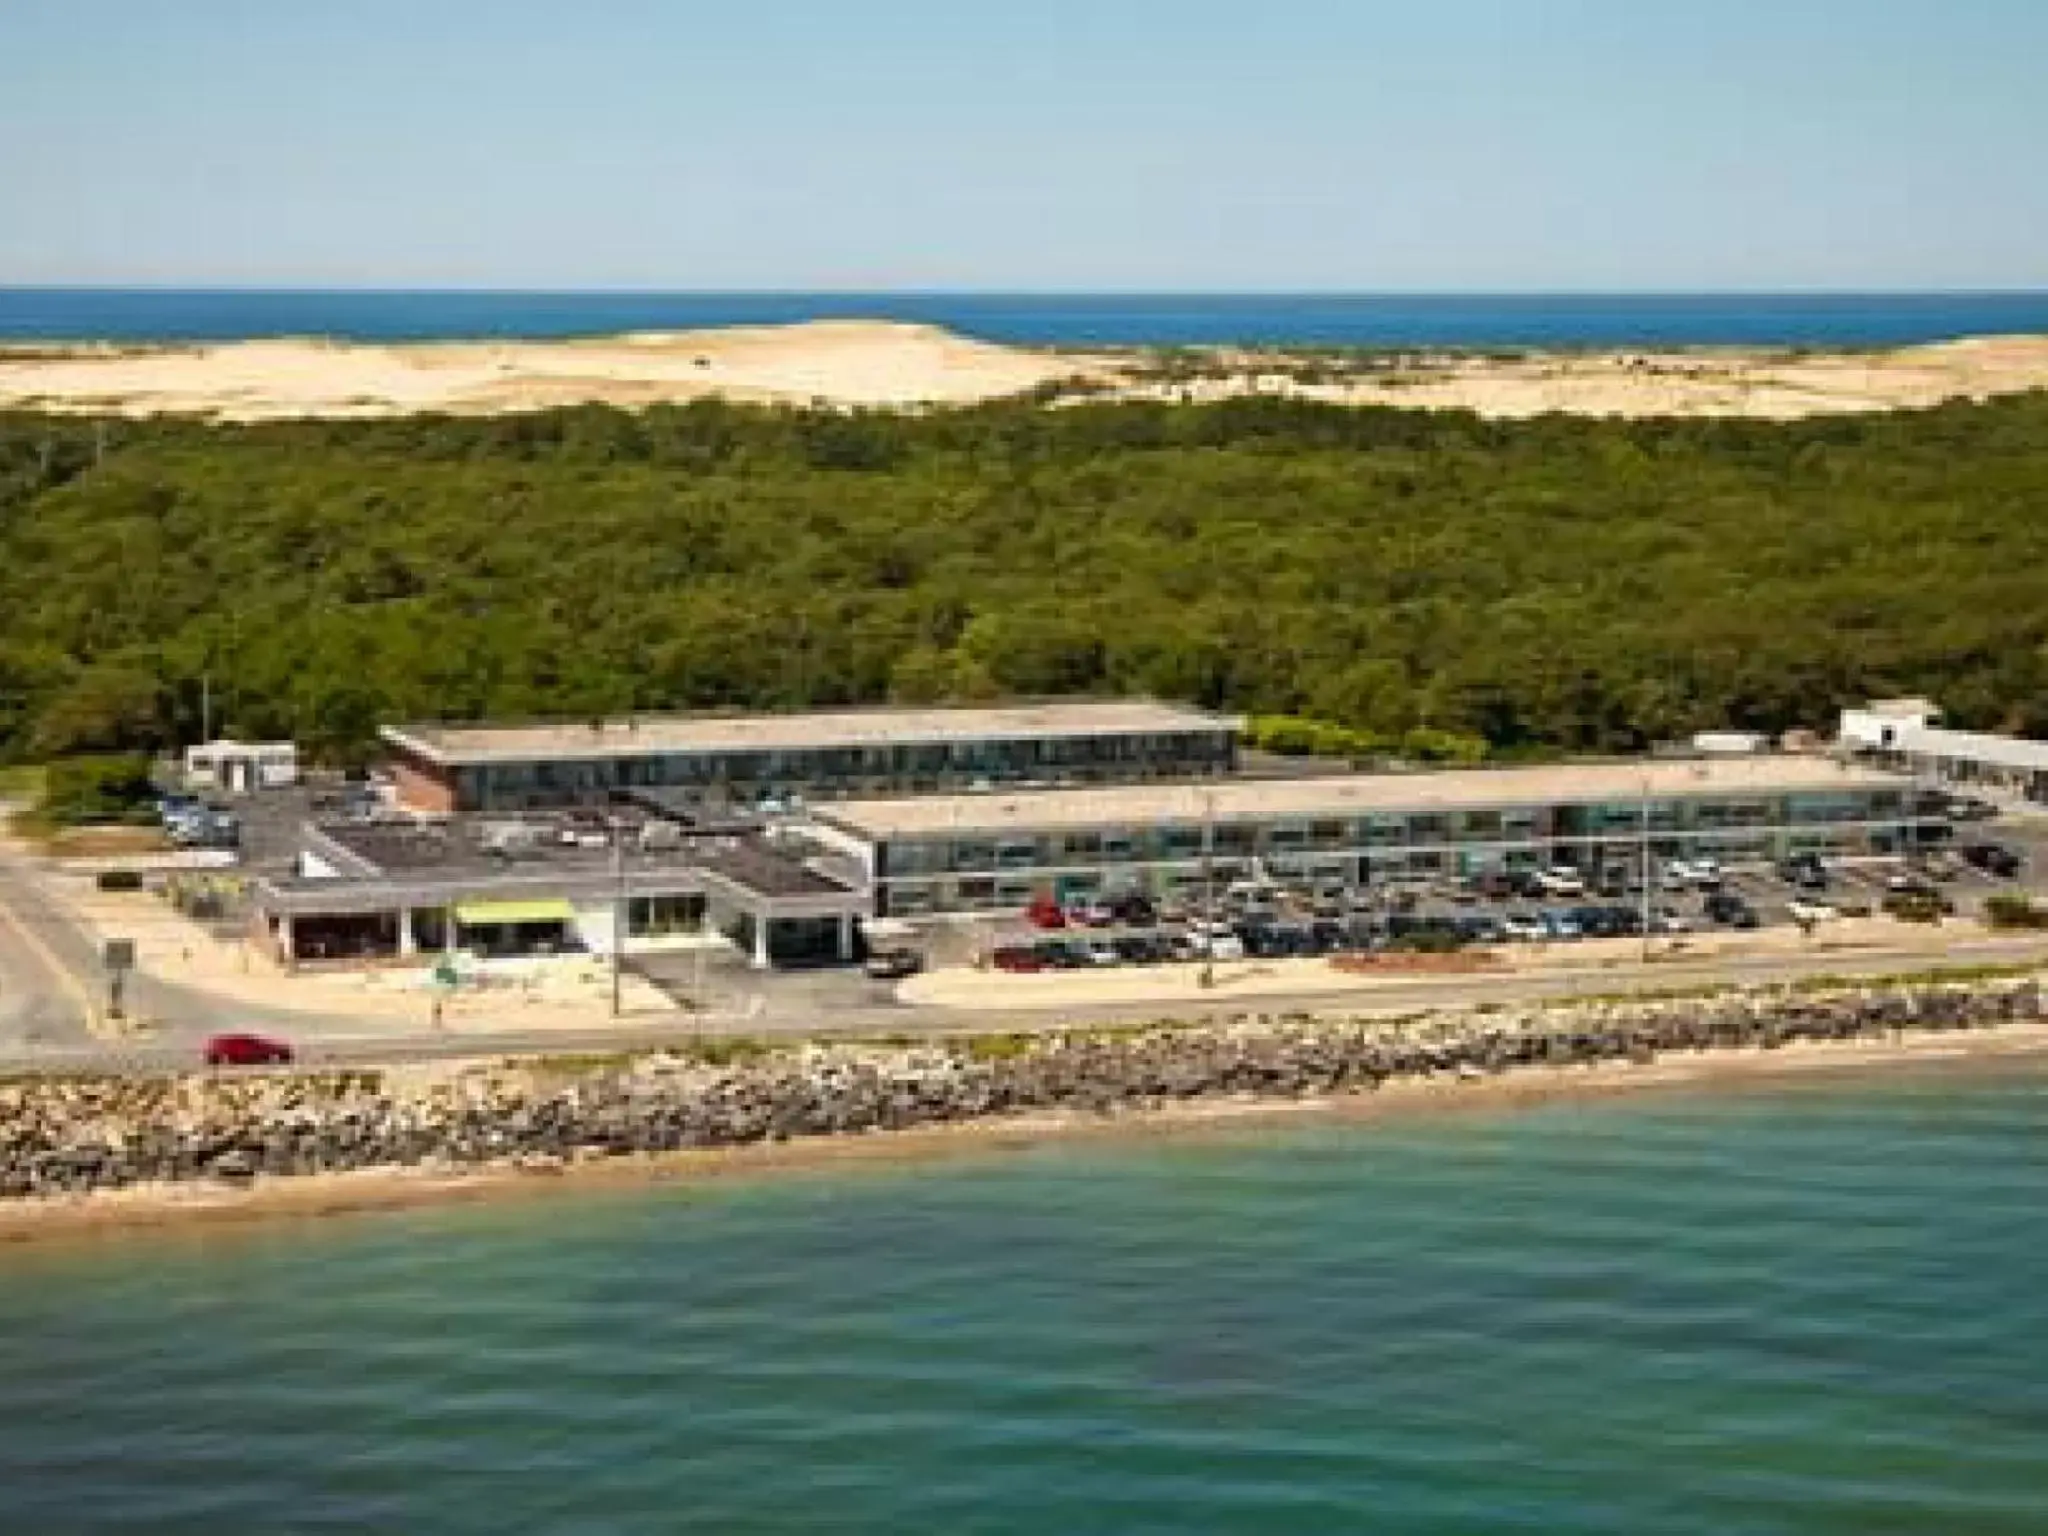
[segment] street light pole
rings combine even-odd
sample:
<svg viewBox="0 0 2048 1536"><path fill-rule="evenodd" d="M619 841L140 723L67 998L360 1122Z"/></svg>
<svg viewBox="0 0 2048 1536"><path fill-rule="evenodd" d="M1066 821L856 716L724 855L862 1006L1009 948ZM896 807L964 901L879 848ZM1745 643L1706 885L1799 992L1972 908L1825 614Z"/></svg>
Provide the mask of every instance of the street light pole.
<svg viewBox="0 0 2048 1536"><path fill-rule="evenodd" d="M626 871L623 825L614 817L611 829L613 859L614 889L612 908L612 925L610 1007L611 1014L615 1019L622 1014L623 947L626 928Z"/></svg>
<svg viewBox="0 0 2048 1536"><path fill-rule="evenodd" d="M1199 981L1204 990L1214 986L1214 957L1216 933L1214 882L1214 791L1206 789L1201 792L1204 810L1203 841L1204 934L1202 950L1203 962Z"/></svg>
<svg viewBox="0 0 2048 1536"><path fill-rule="evenodd" d="M1642 886L1640 901L1641 955L1643 963L1647 964L1651 956L1652 879L1651 862L1649 782L1646 776L1641 782L1639 797L1639 867Z"/></svg>

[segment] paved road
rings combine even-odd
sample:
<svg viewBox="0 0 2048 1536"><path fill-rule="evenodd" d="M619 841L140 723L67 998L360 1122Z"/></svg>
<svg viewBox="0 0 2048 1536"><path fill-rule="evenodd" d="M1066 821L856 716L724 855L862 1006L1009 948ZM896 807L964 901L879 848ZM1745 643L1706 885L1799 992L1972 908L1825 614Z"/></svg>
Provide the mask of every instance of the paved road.
<svg viewBox="0 0 2048 1536"><path fill-rule="evenodd" d="M643 1050L720 1035L771 1036L876 1036L1048 1030L1084 1024L1328 1009L1356 1015L1401 1014L1436 1008L1733 984L1768 985L1817 976L1881 975L2048 960L2048 940L1989 939L1959 943L1944 954L1809 952L1735 958L1722 956L1571 973L1449 977L1389 985L1370 992L1325 990L1205 1003L1127 1003L1078 1009L975 1011L883 1006L849 1008L809 1015L783 1009L752 1017L662 1019L584 1031L535 1030L449 1034L421 1030L382 1038L322 1039L299 1034L302 1062L311 1065L372 1065L498 1055ZM191 1045L167 1038L114 1046L102 1043L41 1051L18 1064L52 1070L148 1073L192 1065Z"/></svg>
<svg viewBox="0 0 2048 1536"><path fill-rule="evenodd" d="M108 985L97 940L78 926L62 903L51 900L33 863L13 851L0 849L0 1059L19 1061L105 1054L125 1033L141 1037L136 1043L166 1046L188 1061L198 1040L225 1027L287 1034L363 1032L364 1021L292 1010L254 1007L142 974L129 978L124 997L125 1028L107 1020Z"/></svg>

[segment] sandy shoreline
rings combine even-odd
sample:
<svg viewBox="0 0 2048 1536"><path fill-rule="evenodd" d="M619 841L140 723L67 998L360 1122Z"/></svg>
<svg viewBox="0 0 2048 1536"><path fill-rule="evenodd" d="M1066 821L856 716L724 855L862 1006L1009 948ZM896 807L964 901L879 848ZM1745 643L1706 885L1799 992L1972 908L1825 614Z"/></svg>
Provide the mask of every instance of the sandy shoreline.
<svg viewBox="0 0 2048 1536"><path fill-rule="evenodd" d="M2048 387L2048 336L1981 337L1896 349L1836 353L1732 348L1532 352L1498 356L1433 351L1399 358L1214 348L1179 351L1170 365L1145 352L1089 353L1001 345L922 325L873 319L547 341L478 341L380 344L313 338L271 338L210 345L77 344L0 348L0 408L137 416L186 415L233 421L398 416L422 411L491 415L592 403L634 408L714 397L744 402L861 407L964 405L1059 386L1076 398L1200 401L1259 393L1345 404L1465 410L1511 419L1553 412L1599 416L1740 416L1772 419L1916 408Z"/></svg>
<svg viewBox="0 0 2048 1536"><path fill-rule="evenodd" d="M538 1171L507 1164L445 1169L381 1168L261 1180L242 1188L219 1183L155 1184L78 1196L20 1200L0 1204L0 1249L128 1236L167 1228L237 1225L561 1194L575 1189L762 1176L784 1171L912 1162L1028 1148L1056 1141L1196 1134L1220 1128L1296 1122L1305 1116L1369 1117L1497 1109L1618 1093L1825 1080L1901 1067L1927 1067L2048 1056L2048 1024L2014 1024L1976 1032L1909 1035L1890 1042L1797 1042L1776 1050L1736 1049L1665 1055L1649 1066L1619 1061L1515 1069L1491 1078L1392 1079L1375 1091L1286 1099L1234 1096L1111 1115L1029 1114L849 1136L586 1160Z"/></svg>

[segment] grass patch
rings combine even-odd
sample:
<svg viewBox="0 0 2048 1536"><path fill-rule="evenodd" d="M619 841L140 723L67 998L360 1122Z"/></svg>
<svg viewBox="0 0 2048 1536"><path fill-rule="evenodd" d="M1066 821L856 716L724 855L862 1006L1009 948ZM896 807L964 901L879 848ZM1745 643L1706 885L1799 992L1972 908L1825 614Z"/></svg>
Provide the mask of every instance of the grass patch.
<svg viewBox="0 0 2048 1536"><path fill-rule="evenodd" d="M48 776L45 767L37 764L0 764L0 800L17 801L27 804L39 803L46 793Z"/></svg>

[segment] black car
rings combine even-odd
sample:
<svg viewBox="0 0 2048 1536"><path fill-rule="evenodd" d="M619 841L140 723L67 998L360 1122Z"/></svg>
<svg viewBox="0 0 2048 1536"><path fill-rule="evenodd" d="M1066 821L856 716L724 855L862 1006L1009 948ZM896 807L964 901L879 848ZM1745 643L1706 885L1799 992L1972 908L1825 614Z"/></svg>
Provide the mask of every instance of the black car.
<svg viewBox="0 0 2048 1536"><path fill-rule="evenodd" d="M1991 843L1970 843L1959 848L1960 856L1973 867L2002 878L2012 878L2020 872L2022 861L2018 853L2003 845Z"/></svg>
<svg viewBox="0 0 2048 1536"><path fill-rule="evenodd" d="M1816 855L1799 855L1781 861L1776 870L1782 880L1802 890L1813 891L1826 890L1829 884L1828 873Z"/></svg>
<svg viewBox="0 0 2048 1536"><path fill-rule="evenodd" d="M1721 891L1709 895L1702 905L1708 919L1721 926L1743 929L1753 929L1759 926L1759 917L1753 907L1739 896L1729 892Z"/></svg>
<svg viewBox="0 0 2048 1536"><path fill-rule="evenodd" d="M915 951L907 949L888 949L872 952L863 964L864 973L870 978L878 980L898 980L917 974L924 968L923 957Z"/></svg>

